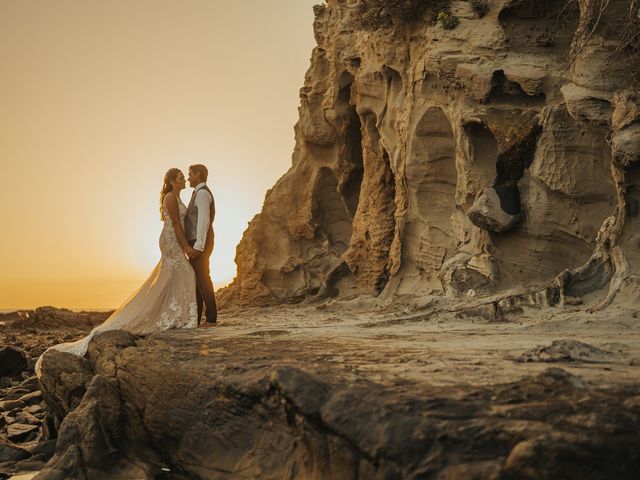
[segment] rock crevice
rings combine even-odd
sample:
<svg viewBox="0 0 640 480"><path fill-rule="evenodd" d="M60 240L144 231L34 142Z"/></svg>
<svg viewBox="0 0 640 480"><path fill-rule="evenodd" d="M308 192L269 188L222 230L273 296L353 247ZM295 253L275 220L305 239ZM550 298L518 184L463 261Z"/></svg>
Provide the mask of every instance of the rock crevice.
<svg viewBox="0 0 640 480"><path fill-rule="evenodd" d="M267 346L245 336L242 344L185 331L160 334L141 341L123 332L112 332L95 337L88 355L93 371L79 404L67 412L59 431L55 455L36 479L94 478L419 478L423 476L522 478L538 478L542 475L599 478L631 478L640 466L634 447L638 444L638 388L628 387L598 391L558 367L512 383L481 387L463 386L438 387L420 382L378 383L364 376L308 361L304 348L277 365L261 360L266 350L287 348L276 339ZM85 372L87 362L55 351L45 356L43 378L48 378L46 393L53 403L59 390L51 387L65 382L64 370ZM193 341L204 355L193 357Z"/></svg>

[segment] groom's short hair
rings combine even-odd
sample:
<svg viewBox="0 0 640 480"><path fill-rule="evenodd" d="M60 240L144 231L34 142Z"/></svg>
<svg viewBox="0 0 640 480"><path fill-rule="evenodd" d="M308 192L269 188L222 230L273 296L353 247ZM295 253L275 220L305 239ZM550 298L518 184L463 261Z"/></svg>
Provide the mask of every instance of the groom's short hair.
<svg viewBox="0 0 640 480"><path fill-rule="evenodd" d="M204 165L200 164L190 165L189 170L199 175L202 181L206 183L208 176L208 170Z"/></svg>

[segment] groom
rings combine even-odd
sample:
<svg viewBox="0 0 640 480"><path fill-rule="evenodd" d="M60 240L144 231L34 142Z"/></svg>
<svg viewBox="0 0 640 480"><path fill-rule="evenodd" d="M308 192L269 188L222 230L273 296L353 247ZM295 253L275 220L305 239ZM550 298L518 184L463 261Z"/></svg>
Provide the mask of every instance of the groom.
<svg viewBox="0 0 640 480"><path fill-rule="evenodd" d="M213 250L214 239L213 224L215 213L215 203L212 193L206 184L209 170L203 165L197 164L189 167L188 181L190 185L194 190L187 211L185 221L185 231L187 239L195 252L189 259L195 272L197 285L196 294L199 326L206 328L216 326L217 316L217 310L212 280L210 274L209 260ZM200 324L204 303L206 321Z"/></svg>

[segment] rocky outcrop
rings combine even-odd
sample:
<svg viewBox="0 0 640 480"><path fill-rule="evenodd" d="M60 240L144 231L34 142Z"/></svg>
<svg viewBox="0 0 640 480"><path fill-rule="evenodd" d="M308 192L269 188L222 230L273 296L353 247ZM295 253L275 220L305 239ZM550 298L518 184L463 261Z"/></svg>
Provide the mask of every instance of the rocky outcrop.
<svg viewBox="0 0 640 480"><path fill-rule="evenodd" d="M68 413L60 428L55 454L37 480L67 479L194 478L388 478L525 478L634 478L640 468L640 390L637 385L599 390L564 370L555 367L510 383L480 386L438 386L404 376L386 375L376 381L374 371L357 368L362 351L342 342L339 362L321 360L336 352L327 338L320 342L311 335L290 340L266 329L263 334L226 337L195 331L173 331L142 340L123 332L110 332L95 337L85 360L54 351L44 355L43 370L45 393L51 405L67 406L68 375L72 370L83 376L88 362L92 373L85 381L86 391L77 407ZM372 364L385 358L369 350Z"/></svg>
<svg viewBox="0 0 640 480"><path fill-rule="evenodd" d="M35 359L42 354L47 347L63 342L75 340L84 336L94 327L102 323L113 312L75 312L67 309L44 306L31 310L24 310L0 314L0 347L4 345L19 348L27 353L30 361Z"/></svg>
<svg viewBox="0 0 640 480"><path fill-rule="evenodd" d="M262 211L250 224L237 250L238 277L220 294L224 305L251 305L358 294L422 296L426 294L483 295L515 289L517 293L545 292L543 304L574 303L587 295L594 308L608 305L620 289L637 293L640 186L637 166L640 159L640 98L632 78L637 75L639 21L629 0L562 2L531 0L452 1L438 2L331 0L314 8L316 44L301 95L292 167L267 194Z"/></svg>
<svg viewBox="0 0 640 480"><path fill-rule="evenodd" d="M76 408L84 396L86 383L94 376L88 367L83 371L74 370L75 363L57 363L56 375L65 379L64 385L56 385L55 396L57 403L51 401L52 397L43 396L39 383L34 372L35 360L47 347L84 336L96 325L108 317L109 312L87 312L77 313L69 310L50 307L41 307L36 309L0 314L0 479L13 477L13 473L39 471L51 457L56 442L52 437L68 412Z"/></svg>

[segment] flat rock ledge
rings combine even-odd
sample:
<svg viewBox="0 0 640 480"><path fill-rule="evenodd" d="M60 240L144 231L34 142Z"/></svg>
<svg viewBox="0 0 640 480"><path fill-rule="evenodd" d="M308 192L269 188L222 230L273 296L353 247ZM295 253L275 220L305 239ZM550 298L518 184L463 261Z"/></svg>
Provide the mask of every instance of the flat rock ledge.
<svg viewBox="0 0 640 480"><path fill-rule="evenodd" d="M514 382L486 386L439 386L399 378L382 383L344 362L340 367L322 360L318 353L329 346L313 340L249 336L226 338L199 331L170 331L142 339L117 330L95 337L85 360L57 352L47 353L43 363L42 392L51 411L60 422L55 454L35 480L72 479L224 479L228 478L317 479L552 479L632 479L640 469L640 384L599 389L560 368L550 368Z"/></svg>

